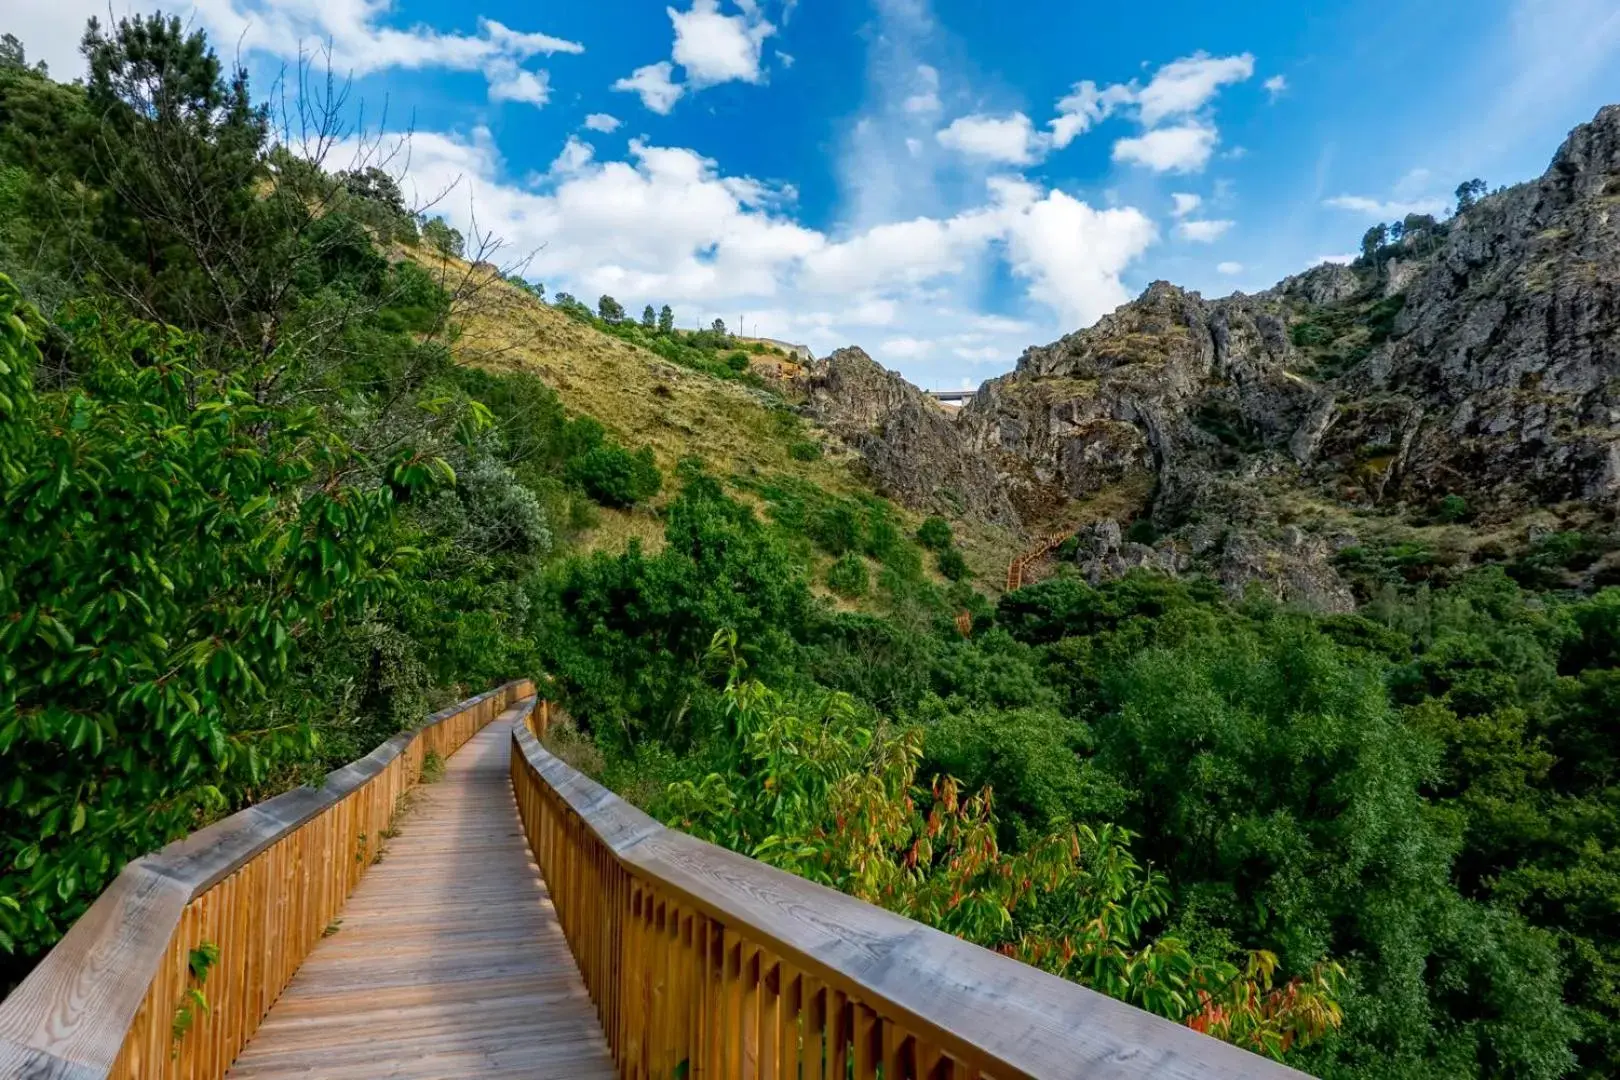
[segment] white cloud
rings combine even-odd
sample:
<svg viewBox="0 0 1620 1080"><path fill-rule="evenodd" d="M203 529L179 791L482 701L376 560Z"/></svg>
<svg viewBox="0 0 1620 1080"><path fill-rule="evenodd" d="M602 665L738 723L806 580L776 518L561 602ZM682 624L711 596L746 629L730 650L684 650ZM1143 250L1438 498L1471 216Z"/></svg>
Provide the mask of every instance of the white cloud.
<svg viewBox="0 0 1620 1080"><path fill-rule="evenodd" d="M1254 57L1248 53L1227 57L1214 57L1201 51L1162 66L1138 96L1141 122L1150 129L1166 119L1193 114L1208 104L1223 85L1245 81L1253 75Z"/></svg>
<svg viewBox="0 0 1620 1080"><path fill-rule="evenodd" d="M918 84L918 89L904 100L902 108L908 113L919 114L929 114L938 112L943 106L938 95L939 79L937 69L927 64L919 65L916 72Z"/></svg>
<svg viewBox="0 0 1620 1080"><path fill-rule="evenodd" d="M1241 263L1230 261L1224 261L1217 264L1216 268L1217 272L1223 275L1231 276L1241 273L1244 268Z"/></svg>
<svg viewBox="0 0 1620 1080"><path fill-rule="evenodd" d="M548 172L525 185L503 180L504 166L487 130L467 137L430 133L415 136L406 191L436 192L461 177L466 183L440 205L456 225L467 228L475 209L479 226L506 238L515 252L537 251L528 272L550 288L591 297L608 292L633 305L670 302L685 322L695 309L703 321L740 312L771 336L808 341L820 352L885 328L894 353L954 363L1007 365L1035 335L1088 323L1130 297L1120 275L1158 238L1152 220L1134 208L1097 209L1069 195L1015 177L991 178L979 202L949 216L922 216L833 235L801 225L790 213L793 192L746 177L723 175L716 163L688 149L657 147L633 139L626 160L599 160L578 137L569 139ZM1000 262L1025 285L1028 300L1052 313L1038 322L975 313L952 299L976 303L979 282Z"/></svg>
<svg viewBox="0 0 1620 1080"><path fill-rule="evenodd" d="M774 50L774 54L778 61L784 69L791 69L796 62L796 57L780 50Z"/></svg>
<svg viewBox="0 0 1620 1080"><path fill-rule="evenodd" d="M1033 163L1044 151L1044 140L1035 131L1029 117L1019 111L1004 117L976 114L957 118L950 125L935 134L940 145L968 156L1006 164L1023 165Z"/></svg>
<svg viewBox="0 0 1620 1080"><path fill-rule="evenodd" d="M612 115L604 113L591 113L584 119L584 127L590 130L605 133L611 133L621 126L621 121Z"/></svg>
<svg viewBox="0 0 1620 1080"><path fill-rule="evenodd" d="M594 150L592 146L571 135L567 140L563 149L552 162L547 175L551 177L565 176L579 173L594 160Z"/></svg>
<svg viewBox="0 0 1620 1080"><path fill-rule="evenodd" d="M1100 91L1093 81L1086 80L1074 84L1069 94L1056 103L1058 115L1049 123L1054 148L1063 149L1075 138L1089 130L1094 124L1109 117L1119 108L1135 99L1134 87L1118 83Z"/></svg>
<svg viewBox="0 0 1620 1080"><path fill-rule="evenodd" d="M1311 262L1312 266L1327 264L1350 265L1358 257L1356 253L1343 253L1341 254L1324 254L1316 256Z"/></svg>
<svg viewBox="0 0 1620 1080"><path fill-rule="evenodd" d="M1158 172L1200 172L1208 163L1218 139L1216 129L1196 123L1189 124L1152 130L1138 136L1119 140L1114 144L1112 156L1114 161L1139 164Z"/></svg>
<svg viewBox="0 0 1620 1080"><path fill-rule="evenodd" d="M1150 218L1133 208L1096 209L1059 191L1052 191L1024 206L1011 223L1006 241L1009 261L1015 274L1029 281L1031 296L1056 310L1067 327L1087 325L1130 299L1119 275L1156 240L1158 234Z"/></svg>
<svg viewBox="0 0 1620 1080"><path fill-rule="evenodd" d="M394 68L414 70L439 69L482 72L489 85L490 99L543 105L550 94L547 72L521 66L537 56L583 53L582 44L543 33L517 30L491 19L480 17L476 34L445 33L420 25L405 29L383 25L380 20L389 12L389 4L365 0L196 0L193 11L223 53L238 45L244 53L259 52L286 59L329 45L334 69L359 76Z"/></svg>
<svg viewBox="0 0 1620 1080"><path fill-rule="evenodd" d="M1202 203L1202 197L1196 194L1186 193L1172 193L1171 197L1173 201L1172 215L1177 218L1182 218L1196 210Z"/></svg>
<svg viewBox="0 0 1620 1080"><path fill-rule="evenodd" d="M756 5L750 2L739 4L743 14L726 15L721 12L718 0L694 0L691 9L682 13L670 7L666 10L674 25L675 37L672 53L673 61L685 69L688 83L695 89L735 80L757 84L763 76L760 64L762 44L776 29L762 18Z"/></svg>
<svg viewBox="0 0 1620 1080"><path fill-rule="evenodd" d="M1447 209L1448 201L1442 198L1425 198L1409 200L1382 200L1372 197L1348 194L1331 197L1323 201L1325 205L1354 212L1375 219L1388 219L1403 218L1408 214L1441 214Z"/></svg>
<svg viewBox="0 0 1620 1080"><path fill-rule="evenodd" d="M1094 125L1125 109L1132 109L1145 134L1115 143L1115 160L1136 161L1162 171L1194 171L1203 167L1217 138L1207 108L1223 86L1247 80L1254 72L1254 57L1249 53L1219 58L1200 51L1161 66L1145 87L1133 82L1100 87L1089 79L1074 83L1069 94L1056 102L1056 116L1049 122L1051 147L1061 150ZM1176 126L1165 129L1179 134L1151 138L1165 121L1176 121ZM1207 150L1192 136L1193 132L1207 133Z"/></svg>
<svg viewBox="0 0 1620 1080"><path fill-rule="evenodd" d="M776 31L774 26L763 18L756 0L735 0L741 14L723 14L719 0L693 0L691 8L683 12L671 7L665 9L674 27L671 59L642 66L613 84L612 90L636 92L649 110L666 116L685 93L731 81L758 83L765 79L761 61L763 42ZM777 51L784 68L792 66L795 58ZM677 65L684 70L684 81L677 82L673 74Z"/></svg>
<svg viewBox="0 0 1620 1080"><path fill-rule="evenodd" d="M549 77L545 71L536 72L521 68L516 63L502 59L492 63L486 68L490 101L513 101L542 106L549 100Z"/></svg>
<svg viewBox="0 0 1620 1080"><path fill-rule="evenodd" d="M1187 240L1203 243L1212 243L1231 229L1234 224L1232 220L1183 220L1176 227L1177 234Z"/></svg>
<svg viewBox="0 0 1620 1080"><path fill-rule="evenodd" d="M1289 89L1286 76L1279 74L1267 78L1262 84L1263 88L1267 91L1270 101L1274 102Z"/></svg>
<svg viewBox="0 0 1620 1080"><path fill-rule="evenodd" d="M611 88L616 91L636 92L647 109L661 115L667 115L685 92L686 88L672 80L673 65L667 60L637 68L630 76L618 79Z"/></svg>

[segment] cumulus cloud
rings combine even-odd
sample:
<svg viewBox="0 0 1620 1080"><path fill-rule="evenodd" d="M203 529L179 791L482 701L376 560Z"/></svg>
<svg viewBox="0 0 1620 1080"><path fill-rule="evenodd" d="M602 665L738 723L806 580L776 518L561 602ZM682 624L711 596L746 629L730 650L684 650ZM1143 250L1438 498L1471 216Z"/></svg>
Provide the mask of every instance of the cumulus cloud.
<svg viewBox="0 0 1620 1080"><path fill-rule="evenodd" d="M1223 275L1230 276L1238 274L1242 272L1244 268L1241 263L1230 261L1224 261L1217 264L1216 268L1217 272Z"/></svg>
<svg viewBox="0 0 1620 1080"><path fill-rule="evenodd" d="M475 34L443 33L421 25L403 29L381 23L390 6L367 0L324 0L320 4L289 0L195 0L195 16L216 43L238 43L244 52L258 52L288 59L323 45L330 46L334 68L361 76L388 69L439 69L482 72L488 83L491 100L544 105L550 95L547 71L523 66L536 57L584 52L582 44L543 33L513 29L492 19L479 18Z"/></svg>
<svg viewBox="0 0 1620 1080"><path fill-rule="evenodd" d="M1048 141L1052 149L1062 149L1100 122L1120 112L1133 117L1144 131L1139 135L1121 139L1114 145L1113 160L1143 164L1157 171L1196 172L1205 167L1219 138L1209 108L1222 87L1249 79L1254 72L1254 57L1248 53L1220 58L1200 51L1162 65L1144 87L1135 81L1100 87L1090 79L1074 83L1069 93L1055 103L1056 116L1048 122Z"/></svg>
<svg viewBox="0 0 1620 1080"><path fill-rule="evenodd" d="M950 125L935 134L940 145L968 156L1005 164L1022 165L1033 163L1044 151L1043 142L1037 134L1029 117L1019 111L1006 116L995 116L976 114L957 118Z"/></svg>
<svg viewBox="0 0 1620 1080"><path fill-rule="evenodd" d="M1279 74L1267 78L1262 84L1263 88L1267 91L1270 101L1274 102L1288 90L1288 84L1285 76Z"/></svg>
<svg viewBox="0 0 1620 1080"><path fill-rule="evenodd" d="M549 77L545 71L531 71L520 67L515 63L504 59L491 64L486 70L490 101L513 101L542 106L549 100Z"/></svg>
<svg viewBox="0 0 1620 1080"><path fill-rule="evenodd" d="M1139 136L1120 139L1114 145L1112 155L1114 161L1141 165L1157 172L1191 173L1201 171L1208 163L1218 139L1216 129L1197 123L1151 130Z"/></svg>
<svg viewBox="0 0 1620 1080"><path fill-rule="evenodd" d="M590 130L605 133L611 133L621 126L621 121L612 115L604 113L593 113L586 116L583 126Z"/></svg>
<svg viewBox="0 0 1620 1080"><path fill-rule="evenodd" d="M764 19L754 3L741 4L742 14L722 14L718 0L693 0L692 8L684 13L670 7L666 10L674 25L673 61L684 69L689 83L698 88L736 80L757 84L762 76L760 61L763 42L776 28Z"/></svg>
<svg viewBox="0 0 1620 1080"><path fill-rule="evenodd" d="M1141 123L1152 128L1167 119L1193 114L1209 103L1222 86L1247 80L1253 75L1254 57L1248 53L1227 57L1215 57L1201 51L1162 66L1138 96Z"/></svg>
<svg viewBox="0 0 1620 1080"><path fill-rule="evenodd" d="M669 61L660 61L637 69L629 76L621 78L612 84L611 90L638 93L644 106L653 112L666 116L685 92L685 87L672 80L673 66Z"/></svg>
<svg viewBox="0 0 1620 1080"><path fill-rule="evenodd" d="M718 0L694 0L687 11L665 8L674 30L671 59L642 66L613 84L613 90L637 93L648 110L667 115L686 92L732 81L759 83L765 78L761 61L764 42L777 29L764 18L755 0L736 0L737 14L725 14ZM784 68L793 66L794 57L776 52ZM675 67L681 67L685 81L676 81Z"/></svg>
<svg viewBox="0 0 1620 1080"><path fill-rule="evenodd" d="M1233 227L1234 222L1230 220L1182 220L1176 227L1177 234L1183 238L1194 242L1211 243L1218 239Z"/></svg>
<svg viewBox="0 0 1620 1080"><path fill-rule="evenodd" d="M1049 124L1053 146L1057 149L1064 149L1077 137L1087 131L1095 124L1109 117L1121 107L1134 101L1137 93L1132 85L1116 84L1100 90L1093 81L1085 80L1074 84L1069 94L1056 103L1057 115Z"/></svg>
<svg viewBox="0 0 1620 1080"><path fill-rule="evenodd" d="M904 339L933 342L932 353L974 364L1011 361L1035 330L1024 320L972 314L950 300L1002 262L1032 300L1066 328L1090 322L1130 297L1121 275L1158 237L1151 219L1134 208L1095 208L1074 197L1013 176L991 178L979 203L948 216L920 216L836 235L804 226L791 214L793 191L746 177L724 175L716 162L690 150L630 141L626 160L598 160L587 143L570 137L547 173L522 185L504 179L504 165L486 130L464 137L430 132L416 135L405 188L435 193L460 178L464 183L440 205L456 225L468 227L475 208L479 226L506 238L515 251L537 251L528 271L551 287L590 297L607 291L630 303L667 302L705 316L742 311L765 331L827 349L883 327L899 353L928 351Z"/></svg>
<svg viewBox="0 0 1620 1080"><path fill-rule="evenodd" d="M1171 198L1173 202L1172 215L1177 218L1182 218L1198 209L1202 202L1201 196L1189 193L1172 193Z"/></svg>

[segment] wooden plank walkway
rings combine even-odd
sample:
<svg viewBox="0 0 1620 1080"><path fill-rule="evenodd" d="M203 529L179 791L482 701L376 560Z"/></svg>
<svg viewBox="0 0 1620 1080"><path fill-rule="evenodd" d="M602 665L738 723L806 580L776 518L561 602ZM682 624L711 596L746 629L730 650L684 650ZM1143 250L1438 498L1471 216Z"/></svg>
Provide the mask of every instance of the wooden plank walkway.
<svg viewBox="0 0 1620 1080"><path fill-rule="evenodd" d="M510 715L489 724L449 760L439 783L422 786L380 864L372 868L347 903L337 930L317 945L228 1073L228 1080L435 1078L463 1077L608 1078L616 1075L597 1018L519 824L509 779Z"/></svg>

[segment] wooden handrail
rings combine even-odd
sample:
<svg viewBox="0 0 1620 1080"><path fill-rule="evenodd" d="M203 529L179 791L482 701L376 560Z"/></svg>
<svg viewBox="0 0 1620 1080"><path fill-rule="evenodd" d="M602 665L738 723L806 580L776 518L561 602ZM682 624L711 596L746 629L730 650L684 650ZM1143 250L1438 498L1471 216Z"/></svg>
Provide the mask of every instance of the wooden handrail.
<svg viewBox="0 0 1620 1080"><path fill-rule="evenodd" d="M1073 532L1066 532L1044 538L1037 545L1012 559L1009 564L1005 591L1010 592L1022 587L1024 577L1029 567L1070 538Z"/></svg>
<svg viewBox="0 0 1620 1080"><path fill-rule="evenodd" d="M815 1078L1073 1077L1278 1080L1303 1074L862 901L665 827L549 754L536 738L551 714L543 702L512 734L512 777L524 827L623 1077L730 1079L745 1077Z"/></svg>
<svg viewBox="0 0 1620 1080"><path fill-rule="evenodd" d="M174 1077L214 1080L223 1074L371 864L401 795L417 782L427 753L446 757L514 702L533 698L533 683L520 679L431 715L420 728L392 737L367 756L329 774L321 786L299 788L243 810L154 853L132 861L0 1007L0 1077L45 1080ZM205 944L217 947L218 958L200 988L188 968L192 952ZM207 1008L190 999L191 1023L178 1029L174 1021L192 989L201 989Z"/></svg>

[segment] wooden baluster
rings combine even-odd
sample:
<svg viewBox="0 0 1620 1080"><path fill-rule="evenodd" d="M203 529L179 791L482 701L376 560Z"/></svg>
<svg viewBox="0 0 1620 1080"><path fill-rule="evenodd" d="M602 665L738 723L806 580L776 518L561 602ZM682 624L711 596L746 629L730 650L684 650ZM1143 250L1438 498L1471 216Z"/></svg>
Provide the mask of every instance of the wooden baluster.
<svg viewBox="0 0 1620 1080"><path fill-rule="evenodd" d="M883 1075L885 1080L915 1080L915 1070L909 1051L913 1050L911 1042L904 1031L891 1021L880 1020Z"/></svg>
<svg viewBox="0 0 1620 1080"><path fill-rule="evenodd" d="M756 1042L759 1065L758 1074L761 1080L777 1080L780 1075L778 1060L778 1040L781 966L778 960L767 951L762 950L759 957L759 981Z"/></svg>
<svg viewBox="0 0 1620 1080"><path fill-rule="evenodd" d="M800 1080L800 1014L802 1007L803 975L784 961L779 965L778 984L780 999L777 1036L778 1044L778 1071L783 1080Z"/></svg>
<svg viewBox="0 0 1620 1080"><path fill-rule="evenodd" d="M850 1032L848 1000L842 992L829 988L827 998L828 1067L824 1075L827 1080L845 1080L849 1067Z"/></svg>
<svg viewBox="0 0 1620 1080"><path fill-rule="evenodd" d="M873 1080L877 1077L880 1052L878 1022L872 1010L857 1002L851 1008L853 1027L852 1036L855 1080Z"/></svg>

